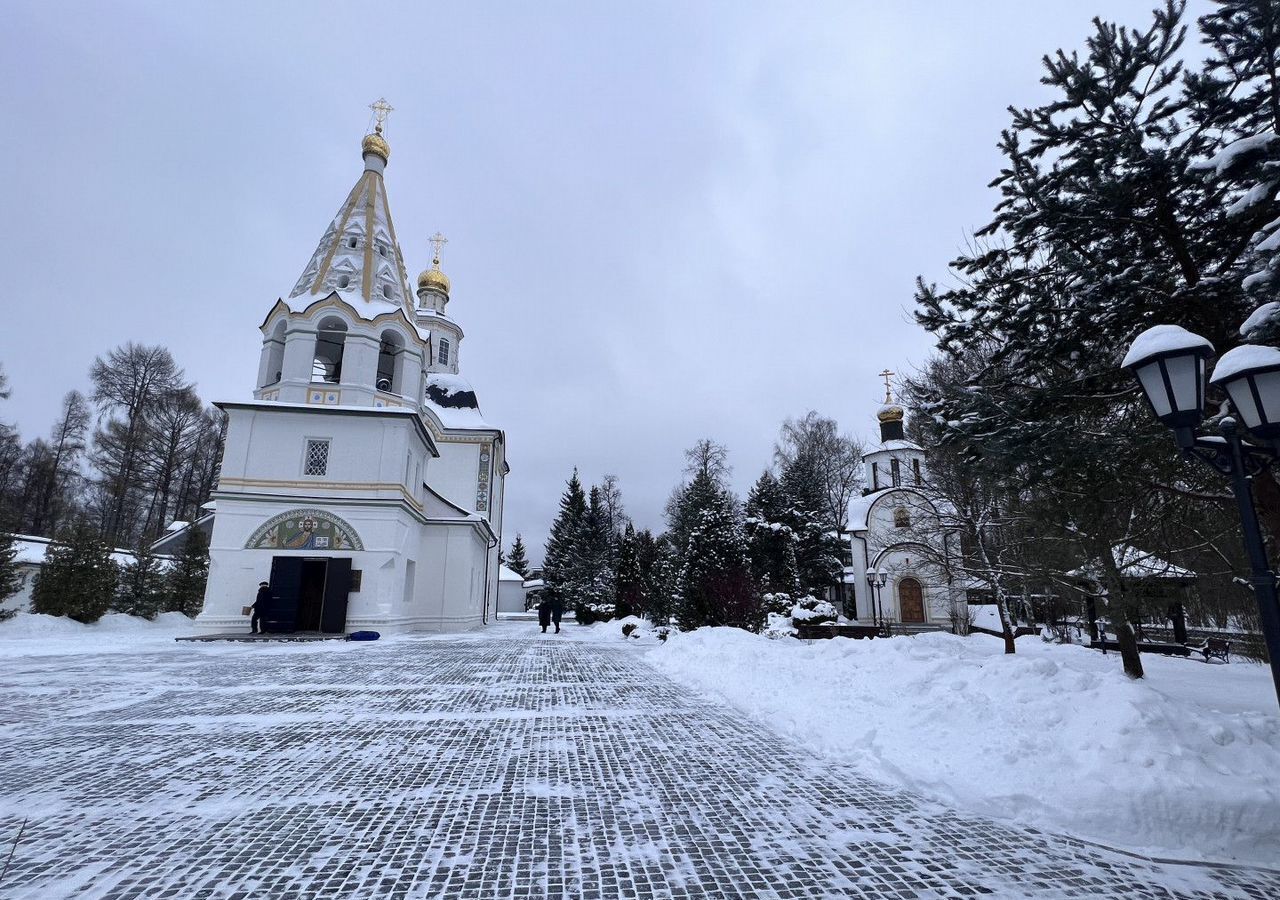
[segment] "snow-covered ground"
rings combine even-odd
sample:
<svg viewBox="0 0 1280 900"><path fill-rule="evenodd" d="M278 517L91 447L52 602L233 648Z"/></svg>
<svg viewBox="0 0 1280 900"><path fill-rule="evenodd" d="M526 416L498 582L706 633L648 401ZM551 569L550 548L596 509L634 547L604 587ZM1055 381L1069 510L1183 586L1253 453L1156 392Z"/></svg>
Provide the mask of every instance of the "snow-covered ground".
<svg viewBox="0 0 1280 900"><path fill-rule="evenodd" d="M20 612L11 618L0 623L0 658L8 656L47 655L133 651L145 646L168 646L173 644L175 637L193 634L192 619L177 612L160 613L154 621L119 613L107 614L93 624L83 624L64 617L24 612Z"/></svg>
<svg viewBox="0 0 1280 900"><path fill-rule="evenodd" d="M1033 637L1019 639L1017 655L1004 656L999 638L934 634L873 640L775 641L735 629L720 628L675 635L646 654L652 664L676 679L716 695L819 751L883 782L903 785L961 808L1157 855L1250 861L1275 865L1280 858L1280 718L1268 668L1245 661L1209 665L1199 660L1143 656L1148 678L1135 682L1122 675L1118 658L1081 647L1052 645Z"/></svg>

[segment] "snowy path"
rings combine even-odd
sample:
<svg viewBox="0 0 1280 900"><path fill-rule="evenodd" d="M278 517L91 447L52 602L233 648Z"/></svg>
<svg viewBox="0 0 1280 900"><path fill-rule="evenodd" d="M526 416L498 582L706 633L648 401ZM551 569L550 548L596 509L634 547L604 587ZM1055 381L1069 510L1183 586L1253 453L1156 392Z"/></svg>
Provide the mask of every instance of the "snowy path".
<svg viewBox="0 0 1280 900"><path fill-rule="evenodd" d="M740 715L678 686L646 664L633 646L540 635L524 623L501 625L475 636L299 646L175 645L153 641L132 652L0 656L0 847L6 856L24 817L30 817L0 897L294 897L319 895L385 897L969 897L1280 897L1280 871L1150 862L1067 839L964 816L834 767Z"/></svg>

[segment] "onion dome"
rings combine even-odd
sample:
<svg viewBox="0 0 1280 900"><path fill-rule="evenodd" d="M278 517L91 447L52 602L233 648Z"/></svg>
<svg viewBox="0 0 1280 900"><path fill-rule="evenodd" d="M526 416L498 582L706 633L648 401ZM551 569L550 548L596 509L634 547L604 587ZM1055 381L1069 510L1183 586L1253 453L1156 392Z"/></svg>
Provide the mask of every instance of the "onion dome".
<svg viewBox="0 0 1280 900"><path fill-rule="evenodd" d="M429 289L437 290L447 295L449 293L451 284L449 279L439 267L439 258L433 261L431 268L424 270L418 277L418 290Z"/></svg>
<svg viewBox="0 0 1280 900"><path fill-rule="evenodd" d="M385 163L389 160L390 149L389 145L381 133L381 126L378 126L374 133L369 134L364 137L362 143L362 154L373 154L381 157Z"/></svg>
<svg viewBox="0 0 1280 900"><path fill-rule="evenodd" d="M879 408L877 415L878 420L882 423L891 422L901 422L904 417L904 411L902 407L893 403L887 403Z"/></svg>

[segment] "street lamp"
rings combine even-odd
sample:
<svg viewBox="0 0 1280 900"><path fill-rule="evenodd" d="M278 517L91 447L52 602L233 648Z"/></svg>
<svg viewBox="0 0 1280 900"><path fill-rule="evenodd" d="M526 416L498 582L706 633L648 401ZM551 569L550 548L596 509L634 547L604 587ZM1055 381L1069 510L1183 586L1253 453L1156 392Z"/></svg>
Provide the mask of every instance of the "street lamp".
<svg viewBox="0 0 1280 900"><path fill-rule="evenodd" d="M1266 446L1243 442L1236 418L1224 415L1217 424L1220 436L1196 436L1195 429L1204 418L1205 364L1214 349L1206 339L1173 325L1157 325L1137 336L1121 365L1136 376L1157 418L1172 429L1184 455L1194 457L1230 479L1240 515L1245 548L1252 571L1251 582L1260 613L1260 620L1278 700L1280 696L1280 602L1277 598L1276 577L1269 564L1253 500L1251 478L1275 460L1280 442L1280 349L1245 344L1227 352L1219 360L1208 383L1224 388L1233 408L1252 436L1266 442Z"/></svg>
<svg viewBox="0 0 1280 900"><path fill-rule="evenodd" d="M889 574L887 570L878 570L873 567L867 571L866 576L869 588L873 619L873 623L878 627L883 626L883 615L882 606L880 601L882 589L886 585Z"/></svg>

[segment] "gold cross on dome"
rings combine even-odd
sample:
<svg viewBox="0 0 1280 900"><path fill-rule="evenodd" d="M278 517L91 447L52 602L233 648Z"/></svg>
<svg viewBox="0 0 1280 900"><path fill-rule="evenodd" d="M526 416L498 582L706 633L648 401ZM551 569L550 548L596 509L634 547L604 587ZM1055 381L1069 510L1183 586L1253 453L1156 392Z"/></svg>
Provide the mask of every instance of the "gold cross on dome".
<svg viewBox="0 0 1280 900"><path fill-rule="evenodd" d="M886 404L891 402L891 387L890 378L896 374L886 368L878 375L884 379L886 392L885 399Z"/></svg>
<svg viewBox="0 0 1280 900"><path fill-rule="evenodd" d="M440 253L443 245L448 243L447 238L441 233L438 230L434 235L429 238L429 242L433 247L433 264L438 266L440 263Z"/></svg>
<svg viewBox="0 0 1280 900"><path fill-rule="evenodd" d="M394 108L383 98L379 98L378 100L368 106L374 113L376 123L375 127L375 131L380 134L385 121Z"/></svg>

